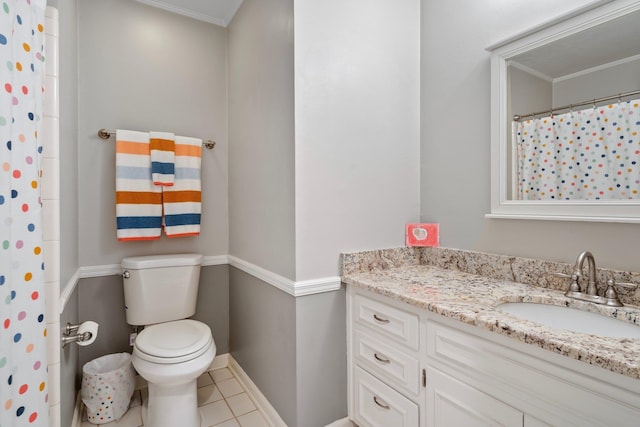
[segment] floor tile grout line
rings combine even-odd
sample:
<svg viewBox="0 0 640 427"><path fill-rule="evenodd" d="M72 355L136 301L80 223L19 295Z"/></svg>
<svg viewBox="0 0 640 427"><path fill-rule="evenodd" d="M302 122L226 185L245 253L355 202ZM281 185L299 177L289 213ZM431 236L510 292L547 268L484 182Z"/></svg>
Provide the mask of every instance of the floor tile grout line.
<svg viewBox="0 0 640 427"><path fill-rule="evenodd" d="M208 402L202 405L198 405L199 408L204 406L222 401L233 417L212 426L215 427L229 422L234 420L238 426L242 426L239 419L240 417L244 417L256 412L263 421L266 421L266 416L257 406L251 395L231 371L226 366L212 370L206 371L203 375L207 375L212 382L211 384L207 384L197 388L198 389L213 385L217 388L223 398L213 402ZM238 393L228 396L224 396L220 390L216 381L213 375L213 371L219 371L225 369L232 376L220 380L220 382L232 379L235 379L242 391ZM228 398L236 397L245 394L253 406L253 410L237 416L228 402ZM137 407L141 410L144 403L143 394L143 390L147 388L146 381L141 381L137 378L134 394L138 393L140 398L136 405L130 405L137 400L132 396L131 402L127 412ZM101 425L107 427L120 427L120 423L126 415L126 413L119 420L109 423ZM81 427L94 426L86 420L86 408L82 408L84 416L81 423ZM134 427L145 427L142 424ZM206 425L205 427L210 427L210 425Z"/></svg>

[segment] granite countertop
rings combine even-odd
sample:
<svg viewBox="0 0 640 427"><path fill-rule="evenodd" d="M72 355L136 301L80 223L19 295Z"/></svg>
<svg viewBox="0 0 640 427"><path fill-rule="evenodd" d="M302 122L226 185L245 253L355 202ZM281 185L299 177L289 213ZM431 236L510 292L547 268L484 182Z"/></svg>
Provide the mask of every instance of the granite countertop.
<svg viewBox="0 0 640 427"><path fill-rule="evenodd" d="M633 378L640 378L640 339L611 338L555 329L515 317L496 308L498 304L508 302L525 302L544 303L578 308L582 310L598 312L623 321L640 325L640 307L628 305L620 308L610 307L580 301L565 297L562 291L513 281L429 265L403 252L405 259L392 265L370 265L366 268L345 268L344 256L342 281L348 285L360 288L472 325L593 365Z"/></svg>

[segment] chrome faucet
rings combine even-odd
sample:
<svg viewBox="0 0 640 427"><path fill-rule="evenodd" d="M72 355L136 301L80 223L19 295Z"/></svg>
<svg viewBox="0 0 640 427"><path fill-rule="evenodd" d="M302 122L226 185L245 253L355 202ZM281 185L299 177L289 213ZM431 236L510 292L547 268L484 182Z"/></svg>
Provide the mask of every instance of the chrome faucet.
<svg viewBox="0 0 640 427"><path fill-rule="evenodd" d="M561 273L556 273L556 277L570 278L572 282L565 294L565 296L572 298L604 305L618 307L623 306L615 289L616 286L631 288L638 288L637 284L630 283L616 282L612 279L606 280L607 287L603 296L598 295L596 273L595 259L592 253L588 251L583 251L578 256L572 276ZM587 278L588 282L586 291L582 290L578 281L582 275L585 259L587 261L588 273Z"/></svg>

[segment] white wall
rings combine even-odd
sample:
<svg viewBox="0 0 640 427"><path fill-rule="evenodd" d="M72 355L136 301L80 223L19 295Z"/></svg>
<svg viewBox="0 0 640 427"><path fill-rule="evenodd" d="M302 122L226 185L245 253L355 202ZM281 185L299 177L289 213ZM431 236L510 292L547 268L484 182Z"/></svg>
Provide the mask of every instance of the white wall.
<svg viewBox="0 0 640 427"><path fill-rule="evenodd" d="M78 136L79 262L81 266L118 264L123 256L160 253L198 252L208 255L227 254L228 247L226 33L224 28L170 13L131 0L83 0L79 3L79 67L80 71ZM95 136L99 128L170 131L177 134L215 140L217 144L213 150L203 150L202 168L203 218L200 236L141 242L120 242L116 241L114 168L115 156L114 137L106 142Z"/></svg>
<svg viewBox="0 0 640 427"><path fill-rule="evenodd" d="M387 0L295 0L295 124L296 280L303 280L338 275L339 252L398 246L404 245L404 224L419 220L420 56L420 0L391 1Z"/></svg>
<svg viewBox="0 0 640 427"><path fill-rule="evenodd" d="M77 269L79 260L78 239L78 197L77 186L78 180L77 161L78 99L77 4L76 0L60 0L55 2L47 1L59 10L59 51L58 55L59 77L59 88L60 98L58 127L60 140L59 148L60 154L60 198L62 202L60 208L60 243L61 247L60 260L60 269L61 287L64 288Z"/></svg>
<svg viewBox="0 0 640 427"><path fill-rule="evenodd" d="M590 249L602 267L638 270L637 243L640 239L640 227L629 224L485 219L484 215L490 211L490 76L489 53L484 49L489 45L588 2L584 0L541 0L536 2L499 0L488 2L461 0L454 2L423 0L422 27L422 135L421 214L424 221L441 222L441 246L569 262L573 262L581 250Z"/></svg>
<svg viewBox="0 0 640 427"><path fill-rule="evenodd" d="M508 117L512 117L515 114L525 115L534 112L546 110L552 108L552 83L512 66L508 68L508 80L509 94L507 110ZM508 120L507 131L507 159L512 158L513 152L511 120ZM514 169L510 166L507 176L507 194L514 194L513 175Z"/></svg>
<svg viewBox="0 0 640 427"><path fill-rule="evenodd" d="M41 168L42 230L44 263L46 267L44 276L45 304L45 315L48 333L46 338L48 387L49 423L51 427L60 426L62 408L61 404L60 381L61 376L60 337L59 294L60 296L60 236L61 232L60 215L60 140L59 135L60 103L58 87L59 79L59 69L57 59L59 55L58 43L59 33L58 9L47 6L45 16L45 58L44 83L46 90L44 98L42 132L43 139L42 146Z"/></svg>
<svg viewBox="0 0 640 427"><path fill-rule="evenodd" d="M554 82L553 89L554 105L566 105L585 101L596 98L606 97L620 93L635 91L640 88L640 59L636 59L625 63L562 80ZM636 99L640 97L636 95Z"/></svg>
<svg viewBox="0 0 640 427"><path fill-rule="evenodd" d="M47 269L57 270L60 283L58 293L66 287L78 268L78 239L77 148L78 104L77 7L77 0L47 0L48 5L58 8L58 51L57 55L59 106L59 118L47 117L53 126L53 132L58 134L59 165L60 231L59 270L47 263ZM60 348L59 335L60 325L64 325L68 322L77 323L77 298L71 298L67 309L61 317L58 295L47 295L48 318L53 319L56 324L55 329L49 329L51 339L48 343L50 354L50 362L56 362L55 366L49 366L49 372L55 374L55 381L49 383L50 392L60 397L57 405L51 398L50 427L71 425L75 405L76 379L78 368L77 347L68 346L64 349ZM47 62L54 62L54 58L48 54ZM51 47L47 39L47 48Z"/></svg>
<svg viewBox="0 0 640 427"><path fill-rule="evenodd" d="M514 114L524 115L533 112L547 110L557 104L552 104L553 91L551 82L530 74L515 67L509 67L509 106L507 114L511 117Z"/></svg>

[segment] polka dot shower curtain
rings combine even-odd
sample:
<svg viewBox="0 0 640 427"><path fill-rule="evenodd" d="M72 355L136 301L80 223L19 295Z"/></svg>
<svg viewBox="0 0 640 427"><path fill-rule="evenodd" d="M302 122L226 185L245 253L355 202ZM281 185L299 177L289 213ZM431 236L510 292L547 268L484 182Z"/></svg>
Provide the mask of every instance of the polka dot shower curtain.
<svg viewBox="0 0 640 427"><path fill-rule="evenodd" d="M48 426L46 332L41 222L40 179L40 162L41 142L38 137L43 113L44 19L46 0L0 0L0 403L0 427L29 426Z"/></svg>
<svg viewBox="0 0 640 427"><path fill-rule="evenodd" d="M615 103L609 105L516 123L513 140L517 142L518 174L518 191L520 200L585 200L608 199L640 199L640 99Z"/></svg>

